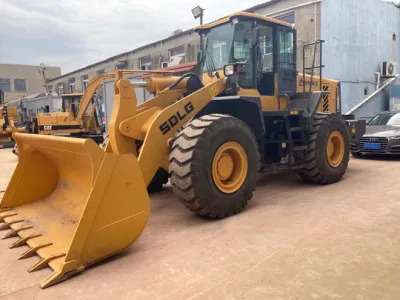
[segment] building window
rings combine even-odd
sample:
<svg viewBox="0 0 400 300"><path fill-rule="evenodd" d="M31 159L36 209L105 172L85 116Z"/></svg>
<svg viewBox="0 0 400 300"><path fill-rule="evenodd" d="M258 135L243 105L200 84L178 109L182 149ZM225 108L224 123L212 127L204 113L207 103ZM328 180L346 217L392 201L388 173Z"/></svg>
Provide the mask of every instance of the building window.
<svg viewBox="0 0 400 300"><path fill-rule="evenodd" d="M103 69L101 69L96 72L97 74L98 75L106 73L105 72L105 70Z"/></svg>
<svg viewBox="0 0 400 300"><path fill-rule="evenodd" d="M275 19L286 22L290 24L295 25L295 12L292 12L282 15L274 17L274 19Z"/></svg>
<svg viewBox="0 0 400 300"><path fill-rule="evenodd" d="M88 84L88 75L86 74L87 75L82 75L82 89L84 92L87 88Z"/></svg>
<svg viewBox="0 0 400 300"><path fill-rule="evenodd" d="M26 88L25 79L14 79L14 86L15 92L25 92L26 90Z"/></svg>
<svg viewBox="0 0 400 300"><path fill-rule="evenodd" d="M75 91L75 78L73 77L68 79L69 84L69 88L70 88L69 92L72 93Z"/></svg>
<svg viewBox="0 0 400 300"><path fill-rule="evenodd" d="M169 62L161 62L160 68L161 66L161 68L165 68L169 67Z"/></svg>
<svg viewBox="0 0 400 300"><path fill-rule="evenodd" d="M63 84L59 84L58 91L59 96L63 95L64 93L64 88Z"/></svg>
<svg viewBox="0 0 400 300"><path fill-rule="evenodd" d="M185 49L184 45L182 45L180 46L169 50L169 52L170 60L169 65L172 66L181 64L185 62Z"/></svg>
<svg viewBox="0 0 400 300"><path fill-rule="evenodd" d="M151 56L146 56L139 59L139 61L140 69L143 70L151 70L152 68L152 63Z"/></svg>
<svg viewBox="0 0 400 300"><path fill-rule="evenodd" d="M119 61L117 65L115 67L116 70L122 70L127 69L127 61Z"/></svg>
<svg viewBox="0 0 400 300"><path fill-rule="evenodd" d="M10 80L8 79L0 78L0 90L4 92L10 91L11 90L10 87Z"/></svg>

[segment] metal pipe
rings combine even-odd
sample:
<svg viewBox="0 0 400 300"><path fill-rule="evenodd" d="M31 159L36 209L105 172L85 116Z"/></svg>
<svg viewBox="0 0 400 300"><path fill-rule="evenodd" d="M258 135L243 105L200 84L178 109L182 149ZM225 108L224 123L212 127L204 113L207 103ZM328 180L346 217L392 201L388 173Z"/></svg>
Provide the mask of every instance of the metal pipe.
<svg viewBox="0 0 400 300"><path fill-rule="evenodd" d="M346 113L344 114L347 115L351 114L363 105L370 100L376 95L398 78L399 75L397 74L396 76L390 79L383 85L366 98L359 103Z"/></svg>
<svg viewBox="0 0 400 300"><path fill-rule="evenodd" d="M317 3L315 3L314 6L314 40L317 40Z"/></svg>
<svg viewBox="0 0 400 300"><path fill-rule="evenodd" d="M376 77L377 76L376 85L376 89L377 91L380 85L380 81L381 77L380 76L380 72L375 72Z"/></svg>
<svg viewBox="0 0 400 300"><path fill-rule="evenodd" d="M203 40L204 38L202 33L200 33L200 49L204 48L203 47ZM200 25L203 25L203 10L200 16Z"/></svg>

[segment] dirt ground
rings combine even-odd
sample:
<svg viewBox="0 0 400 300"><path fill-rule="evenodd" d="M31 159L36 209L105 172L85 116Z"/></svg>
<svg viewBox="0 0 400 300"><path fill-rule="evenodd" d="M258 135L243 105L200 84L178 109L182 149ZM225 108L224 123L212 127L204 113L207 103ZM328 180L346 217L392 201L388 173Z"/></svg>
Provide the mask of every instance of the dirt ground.
<svg viewBox="0 0 400 300"><path fill-rule="evenodd" d="M227 219L217 221L203 220L190 213L178 200L169 188L162 192L151 196L151 215L149 223L140 239L126 251L102 263L96 265L67 281L42 291L37 285L51 273L49 268L29 274L26 270L37 261L38 257L21 260L16 260L27 248L7 249L13 240L0 240L0 299L345 299L400 299L400 159L369 158L365 159L351 159L349 169L342 181L334 185L322 186L303 184L295 174L270 174L262 177L253 199L245 212ZM4 190L17 161L8 148L0 151L0 190Z"/></svg>

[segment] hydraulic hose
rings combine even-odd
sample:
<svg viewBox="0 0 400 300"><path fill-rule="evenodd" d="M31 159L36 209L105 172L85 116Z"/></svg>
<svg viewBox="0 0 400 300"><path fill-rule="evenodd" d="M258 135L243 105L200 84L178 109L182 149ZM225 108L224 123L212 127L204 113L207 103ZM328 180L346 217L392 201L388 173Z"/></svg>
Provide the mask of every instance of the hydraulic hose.
<svg viewBox="0 0 400 300"><path fill-rule="evenodd" d="M168 87L169 90L170 88L170 90L174 88L184 79L188 77L192 77L196 79L201 85L202 87L203 85L200 78L194 73L190 72L191 73L186 73L179 78L178 80Z"/></svg>

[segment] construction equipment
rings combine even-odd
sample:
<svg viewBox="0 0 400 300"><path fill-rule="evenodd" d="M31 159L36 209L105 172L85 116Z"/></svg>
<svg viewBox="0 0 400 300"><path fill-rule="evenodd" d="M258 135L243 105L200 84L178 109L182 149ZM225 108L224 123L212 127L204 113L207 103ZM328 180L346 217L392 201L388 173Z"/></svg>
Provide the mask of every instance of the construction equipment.
<svg viewBox="0 0 400 300"><path fill-rule="evenodd" d="M198 64L203 70L201 79L191 72L180 77L163 77L151 76L146 79L148 91L157 93L154 98L137 106L133 85L119 71L115 71L114 106L108 127L109 141L104 151L91 140L39 135L14 134L20 153L20 159L0 205L0 217L4 222L0 229L11 228L5 237L20 236L12 248L26 244L30 247L20 258L38 254L42 259L29 270L33 271L49 266L55 271L40 286L48 287L127 247L139 237L149 217L149 197L145 189L160 170L169 171L174 190L188 208L201 216L216 218L226 217L243 210L251 198L256 185L257 173L270 167L295 170L306 180L320 184L329 184L341 179L348 165L350 139L354 140L363 134L363 123L354 120L345 121L340 114L339 85L337 81L322 79L320 66L319 80L315 75L315 54L309 76L298 76L296 69L296 33L292 25L256 14L241 12L195 29L204 36L205 46L199 51ZM306 81L310 81L310 88L306 89Z"/></svg>
<svg viewBox="0 0 400 300"><path fill-rule="evenodd" d="M63 112L38 113L38 124L39 134L50 135L58 135L65 134L82 137L90 137L96 140L102 141L102 133L103 125L98 117L96 110L99 108L95 95L96 91L102 87L104 80L113 78L115 74L109 73L95 76L90 80L84 94L76 93L62 95L63 105ZM87 110L90 106L90 111Z"/></svg>
<svg viewBox="0 0 400 300"><path fill-rule="evenodd" d="M25 128L16 126L15 121L19 120L18 119L18 113L17 109L13 107L9 107L0 100L0 108L1 112L0 117L0 144L7 146L13 146L14 143L12 139L12 134L15 132L21 132L19 133L25 132Z"/></svg>
<svg viewBox="0 0 400 300"><path fill-rule="evenodd" d="M62 112L38 113L38 120L39 134L50 135L68 135L76 137L90 138L94 140L99 144L103 142L103 129L104 125L102 119L100 118L101 108L97 100L96 95L103 85L103 81L109 79L114 79L114 72L97 75L90 80L83 94L79 93L62 94ZM120 70L119 73L124 75L142 73L144 71L130 70ZM172 72L166 71L145 71L158 77Z"/></svg>

